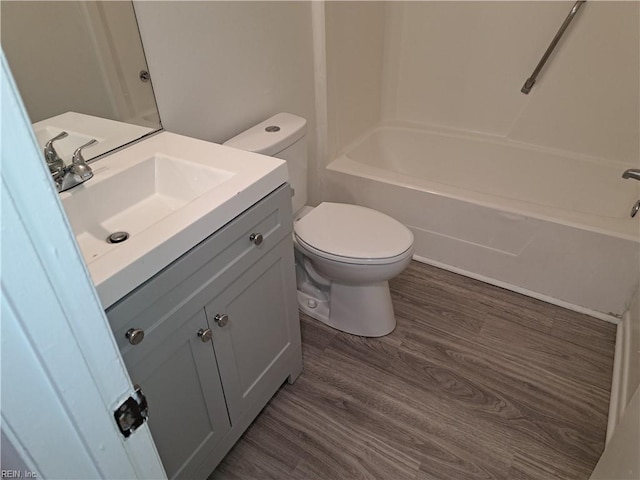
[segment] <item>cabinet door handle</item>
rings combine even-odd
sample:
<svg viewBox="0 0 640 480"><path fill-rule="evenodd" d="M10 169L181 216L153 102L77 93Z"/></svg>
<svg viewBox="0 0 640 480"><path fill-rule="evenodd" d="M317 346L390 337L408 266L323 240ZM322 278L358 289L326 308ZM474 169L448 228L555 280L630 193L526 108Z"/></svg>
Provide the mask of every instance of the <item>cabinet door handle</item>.
<svg viewBox="0 0 640 480"><path fill-rule="evenodd" d="M263 242L263 235L259 233L252 233L249 238L249 240L255 244L257 246L261 245Z"/></svg>
<svg viewBox="0 0 640 480"><path fill-rule="evenodd" d="M143 341L144 337L144 331L141 329L136 328L132 328L127 331L125 335L131 345L137 345Z"/></svg>
<svg viewBox="0 0 640 480"><path fill-rule="evenodd" d="M212 331L210 328L202 329L201 327L197 333L197 334L201 341L205 343L211 340L213 336Z"/></svg>
<svg viewBox="0 0 640 480"><path fill-rule="evenodd" d="M214 321L221 327L224 327L228 322L229 318L227 314L218 314L214 317Z"/></svg>

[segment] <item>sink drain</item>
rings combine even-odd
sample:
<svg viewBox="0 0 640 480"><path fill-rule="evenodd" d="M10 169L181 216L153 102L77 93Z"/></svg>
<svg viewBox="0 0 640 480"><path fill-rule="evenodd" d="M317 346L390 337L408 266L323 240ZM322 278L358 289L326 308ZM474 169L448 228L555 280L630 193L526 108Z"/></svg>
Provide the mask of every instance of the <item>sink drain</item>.
<svg viewBox="0 0 640 480"><path fill-rule="evenodd" d="M107 243L114 244L120 243L125 241L130 237L129 233L123 231L119 231L111 234L107 237Z"/></svg>

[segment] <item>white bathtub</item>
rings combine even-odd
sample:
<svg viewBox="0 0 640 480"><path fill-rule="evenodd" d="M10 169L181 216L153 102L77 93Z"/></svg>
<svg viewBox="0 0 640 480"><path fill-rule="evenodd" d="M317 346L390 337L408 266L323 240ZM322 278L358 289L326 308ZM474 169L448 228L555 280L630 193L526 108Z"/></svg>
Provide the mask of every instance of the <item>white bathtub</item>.
<svg viewBox="0 0 640 480"><path fill-rule="evenodd" d="M480 135L392 126L382 126L371 131L329 164L324 176L323 195L324 200L354 203L371 207L393 216L411 228L416 238L416 259L452 270L557 304L613 321L626 311L639 282L640 216L630 219L629 210L640 197L639 182L620 178L623 170L634 166L531 146Z"/></svg>

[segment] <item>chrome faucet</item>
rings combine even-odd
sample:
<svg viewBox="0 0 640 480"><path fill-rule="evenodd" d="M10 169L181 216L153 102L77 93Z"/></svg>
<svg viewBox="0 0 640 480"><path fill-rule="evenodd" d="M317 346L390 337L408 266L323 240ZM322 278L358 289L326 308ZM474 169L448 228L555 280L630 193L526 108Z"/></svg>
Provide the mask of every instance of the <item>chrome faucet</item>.
<svg viewBox="0 0 640 480"><path fill-rule="evenodd" d="M93 174L92 169L87 165L82 153L83 149L97 143L97 142L94 138L85 144L79 147L74 151L71 164L67 166L63 167L61 174L54 178L58 192L62 192L70 189L92 178Z"/></svg>
<svg viewBox="0 0 640 480"><path fill-rule="evenodd" d="M44 154L45 160L50 172L53 176L55 181L59 178L65 166L63 161L58 154L53 145L55 141L60 140L67 137L69 135L65 130L60 133L46 142L44 149Z"/></svg>
<svg viewBox="0 0 640 480"><path fill-rule="evenodd" d="M640 180L640 169L628 169L623 172L622 177L623 179L627 179L631 178L636 180ZM640 210L640 199L634 205L631 210L630 215L632 218L635 217Z"/></svg>
<svg viewBox="0 0 640 480"><path fill-rule="evenodd" d="M622 179L627 179L631 178L633 179L640 180L640 169L626 169L622 175Z"/></svg>

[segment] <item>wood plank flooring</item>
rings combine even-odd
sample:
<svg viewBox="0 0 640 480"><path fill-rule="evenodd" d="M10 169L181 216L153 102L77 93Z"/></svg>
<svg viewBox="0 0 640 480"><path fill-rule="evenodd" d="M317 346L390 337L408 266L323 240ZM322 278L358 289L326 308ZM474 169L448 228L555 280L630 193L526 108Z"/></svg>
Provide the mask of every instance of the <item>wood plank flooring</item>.
<svg viewBox="0 0 640 480"><path fill-rule="evenodd" d="M404 273L390 283L398 325L393 333L380 339L368 339L341 333L302 315L304 371L294 385L284 385L211 476L210 480L237 479L419 479L588 479L604 446L616 326L414 261Z"/></svg>

